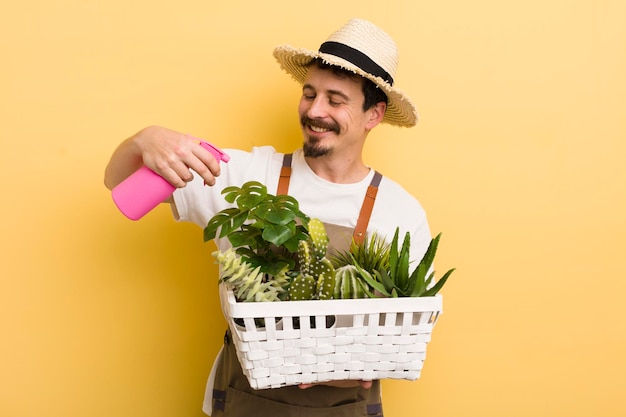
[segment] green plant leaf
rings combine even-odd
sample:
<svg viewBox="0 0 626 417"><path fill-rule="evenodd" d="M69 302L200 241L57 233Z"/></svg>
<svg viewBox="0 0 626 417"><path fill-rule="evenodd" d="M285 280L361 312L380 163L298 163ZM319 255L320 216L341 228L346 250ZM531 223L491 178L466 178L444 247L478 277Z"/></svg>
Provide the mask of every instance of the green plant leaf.
<svg viewBox="0 0 626 417"><path fill-rule="evenodd" d="M370 273L355 265L359 272L360 277L366 282L369 287L380 292L382 295L390 296L390 294L381 282L378 281L371 276ZM366 289L366 292L371 295L372 298L376 296ZM375 273L379 273L376 270Z"/></svg>
<svg viewBox="0 0 626 417"><path fill-rule="evenodd" d="M228 186L230 187L226 187L221 191L224 196L225 201L229 203L233 204L240 195L240 188L235 186Z"/></svg>
<svg viewBox="0 0 626 417"><path fill-rule="evenodd" d="M379 282L383 285L386 290L387 293L391 293L391 292L396 286L396 285L386 270L383 270L379 271L374 271L375 275Z"/></svg>
<svg viewBox="0 0 626 417"><path fill-rule="evenodd" d="M246 219L247 212L241 212L240 209L234 208L229 208L219 212L211 218L204 230L204 242L214 239L216 237L218 229L220 229L220 237L223 237L234 230L240 227Z"/></svg>
<svg viewBox="0 0 626 417"><path fill-rule="evenodd" d="M293 221L297 216L299 212L297 201L292 197L284 195L277 196L262 202L255 208L255 215L259 218L264 220L267 222L280 225L285 225Z"/></svg>
<svg viewBox="0 0 626 417"><path fill-rule="evenodd" d="M390 249L389 266L389 273L391 276L395 276L397 268L398 262L398 248L399 228L396 228L394 236L392 240Z"/></svg>
<svg viewBox="0 0 626 417"><path fill-rule="evenodd" d="M283 246L289 253L293 253L297 252L299 243L302 240L306 240L309 236L306 231L306 229L301 225L296 226L294 235L283 243Z"/></svg>
<svg viewBox="0 0 626 417"><path fill-rule="evenodd" d="M422 296L433 296L437 294L445 284L447 281L450 275L454 272L455 268L453 268L446 272L438 281L435 285L423 293Z"/></svg>
<svg viewBox="0 0 626 417"><path fill-rule="evenodd" d="M289 240L295 233L295 226L289 227L289 225L267 224L263 230L262 235L264 240L273 244L277 246L281 246L285 242Z"/></svg>
<svg viewBox="0 0 626 417"><path fill-rule="evenodd" d="M235 230L231 232L228 236L229 241L234 248L237 248L243 246L247 246L255 248L258 246L258 240L261 239L262 229L254 228L250 226L244 226L239 230Z"/></svg>
<svg viewBox="0 0 626 417"><path fill-rule="evenodd" d="M396 274L391 277L395 283L396 287L403 290L406 290L408 286L409 273L410 251L410 235L408 231L405 235L398 259L398 264L395 273Z"/></svg>
<svg viewBox="0 0 626 417"><path fill-rule="evenodd" d="M250 181L239 187L232 186L230 187L226 187L222 192L225 196L225 200L230 203L236 203L239 208L252 209L267 197L267 188L259 182L254 181Z"/></svg>
<svg viewBox="0 0 626 417"><path fill-rule="evenodd" d="M425 265L420 263L414 271L412 275L412 280L414 284L413 288L409 292L410 296L416 297L421 295L426 288L426 282L424 278L427 272Z"/></svg>

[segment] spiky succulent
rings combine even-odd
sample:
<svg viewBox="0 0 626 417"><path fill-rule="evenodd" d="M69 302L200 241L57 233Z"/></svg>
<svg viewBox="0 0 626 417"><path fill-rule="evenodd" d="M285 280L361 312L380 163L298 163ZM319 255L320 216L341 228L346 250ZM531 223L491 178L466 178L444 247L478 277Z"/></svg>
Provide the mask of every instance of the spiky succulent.
<svg viewBox="0 0 626 417"><path fill-rule="evenodd" d="M425 253L417 266L411 272L410 265L410 233L406 233L400 247L399 228L397 228L390 249L389 269L375 270L373 274L357 266L361 275L368 285L376 291L367 294L374 297L377 293L389 297L423 297L435 295L444 285L455 268L448 270L436 283L435 274L432 268L441 233L432 239Z"/></svg>
<svg viewBox="0 0 626 417"><path fill-rule="evenodd" d="M223 252L216 250L213 254L221 268L220 281L233 288L236 298L240 301L278 301L288 283L286 267L277 274L271 277L261 271L260 267L253 267L236 254L235 250L231 248Z"/></svg>
<svg viewBox="0 0 626 417"><path fill-rule="evenodd" d="M335 267L338 268L349 265L356 265L372 273L376 270L383 270L388 269L389 265L390 248L390 244L385 241L384 237L376 233L366 236L362 242L357 242L353 240L349 249L337 252L331 259Z"/></svg>

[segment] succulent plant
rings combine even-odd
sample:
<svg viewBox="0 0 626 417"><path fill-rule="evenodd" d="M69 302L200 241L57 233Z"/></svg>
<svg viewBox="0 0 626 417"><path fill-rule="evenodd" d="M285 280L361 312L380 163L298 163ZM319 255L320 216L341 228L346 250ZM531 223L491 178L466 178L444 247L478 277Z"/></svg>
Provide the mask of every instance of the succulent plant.
<svg viewBox="0 0 626 417"><path fill-rule="evenodd" d="M362 241L358 242L353 240L349 249L337 252L332 259L333 264L336 268L334 298L338 299L361 298L368 297L368 291L371 293L375 290L370 287L361 275L368 273L373 280L374 271L387 270L389 266L390 245L378 233L374 233L365 237Z"/></svg>
<svg viewBox="0 0 626 417"><path fill-rule="evenodd" d="M216 251L212 253L221 267L220 281L225 283L233 289L235 296L239 301L279 301L281 294L285 293L288 285L287 270L286 266L282 271L270 277L261 271L259 267L253 267L236 254L235 250L231 248L225 251Z"/></svg>
<svg viewBox="0 0 626 417"><path fill-rule="evenodd" d="M448 271L434 284L434 275L432 266L440 238L441 233L432 239L426 252L416 268L411 273L409 264L410 234L406 232L402 245L398 251L399 239L399 229L397 228L391 244L389 262L389 269L376 270L373 275L356 265L360 275L374 291L365 290L369 296L375 297L377 293L389 297L409 297L434 296L443 286L455 268Z"/></svg>
<svg viewBox="0 0 626 417"><path fill-rule="evenodd" d="M333 299L350 299L363 298L367 297L364 287L366 285L365 281L361 278L359 270L355 265L348 264L337 268L335 274L335 284L333 294Z"/></svg>
<svg viewBox="0 0 626 417"><path fill-rule="evenodd" d="M376 270L388 269L389 265L390 247L389 243L385 241L384 237L375 232L366 236L360 243L353 240L348 250L340 251L335 254L332 258L333 265L338 268L348 265L357 265L371 273Z"/></svg>
<svg viewBox="0 0 626 417"><path fill-rule="evenodd" d="M319 300L331 299L333 296L335 281L335 270L331 262L326 256L328 245L328 238L323 223L318 219L312 218L308 224L309 239L300 241L298 251L299 271L298 275L294 277L289 288L289 300L296 300L321 299Z"/></svg>

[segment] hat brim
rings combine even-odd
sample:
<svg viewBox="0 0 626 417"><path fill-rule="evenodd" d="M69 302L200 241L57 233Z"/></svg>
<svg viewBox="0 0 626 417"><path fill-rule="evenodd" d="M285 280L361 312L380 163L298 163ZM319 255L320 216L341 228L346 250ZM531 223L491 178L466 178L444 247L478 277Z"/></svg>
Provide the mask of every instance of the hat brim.
<svg viewBox="0 0 626 417"><path fill-rule="evenodd" d="M382 122L397 126L406 127L414 127L418 120L418 114L415 106L409 98L400 90L392 86L387 82L381 78L367 73L348 61L333 55L322 53L301 48L295 48L288 45L283 45L275 48L273 54L283 70L292 76L299 83L303 84L307 74L307 66L313 59L318 58L328 64L338 66L364 77L370 80L385 92L388 98L387 108Z"/></svg>

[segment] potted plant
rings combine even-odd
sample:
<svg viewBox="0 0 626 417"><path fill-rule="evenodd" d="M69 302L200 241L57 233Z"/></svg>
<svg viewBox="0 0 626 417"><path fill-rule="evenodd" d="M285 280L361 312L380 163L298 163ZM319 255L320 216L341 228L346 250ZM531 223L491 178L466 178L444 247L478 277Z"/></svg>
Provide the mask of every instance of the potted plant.
<svg viewBox="0 0 626 417"><path fill-rule="evenodd" d="M219 237L227 237L239 256L253 267L260 267L261 271L268 274L276 274L286 267L292 269L295 264L293 254L297 251L299 241L309 238L306 227L310 218L299 210L299 205L296 199L287 195L275 196L267 193L267 188L261 183L253 181L246 183L240 187L233 186L225 188L222 192L227 202L236 204L236 207L229 208L221 211L211 218L204 230L204 242L209 241L216 237L219 229Z"/></svg>

